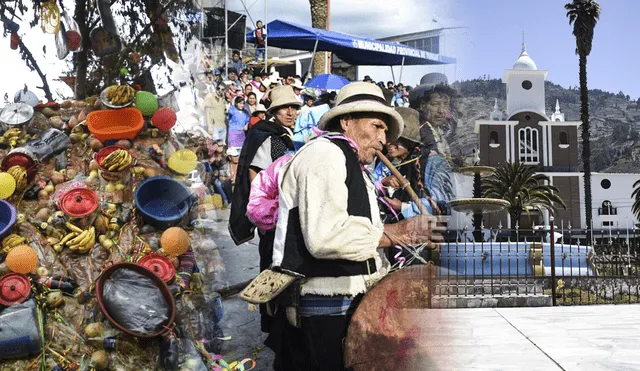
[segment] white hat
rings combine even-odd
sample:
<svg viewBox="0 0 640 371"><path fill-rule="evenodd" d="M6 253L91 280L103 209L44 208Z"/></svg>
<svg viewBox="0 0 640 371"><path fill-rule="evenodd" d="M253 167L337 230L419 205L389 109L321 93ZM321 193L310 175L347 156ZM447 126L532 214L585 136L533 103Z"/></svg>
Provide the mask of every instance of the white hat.
<svg viewBox="0 0 640 371"><path fill-rule="evenodd" d="M302 105L297 96L293 91L293 87L285 85L286 86L279 86L275 88L270 91L271 105L267 111L270 114L275 110L280 107L284 106L293 105L299 107Z"/></svg>
<svg viewBox="0 0 640 371"><path fill-rule="evenodd" d="M226 155L234 157L239 156L238 150L237 149L233 147L229 147L226 152Z"/></svg>
<svg viewBox="0 0 640 371"><path fill-rule="evenodd" d="M269 88L269 87L271 83L270 79L267 77L268 78L264 78L261 80L261 84L267 88Z"/></svg>
<svg viewBox="0 0 640 371"><path fill-rule="evenodd" d="M300 79L294 79L294 84L293 82L292 86L297 89L304 90L305 88Z"/></svg>
<svg viewBox="0 0 640 371"><path fill-rule="evenodd" d="M267 110L266 107L262 104L257 104L255 109L252 113L252 114L261 112L265 112L266 114Z"/></svg>
<svg viewBox="0 0 640 371"><path fill-rule="evenodd" d="M339 92L336 98L336 105L322 116L318 124L319 129L324 130L328 127L333 120L343 115L361 112L381 113L389 116L388 127L387 141L392 142L399 138L404 129L404 122L401 115L387 104L381 89L377 85L365 82L353 82L344 86Z"/></svg>

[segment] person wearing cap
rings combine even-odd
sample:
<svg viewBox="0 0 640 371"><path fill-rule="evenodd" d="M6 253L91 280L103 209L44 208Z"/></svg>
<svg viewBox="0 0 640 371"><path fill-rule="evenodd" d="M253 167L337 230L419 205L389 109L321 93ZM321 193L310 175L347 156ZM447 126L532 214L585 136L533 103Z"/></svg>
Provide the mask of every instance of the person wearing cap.
<svg viewBox="0 0 640 371"><path fill-rule="evenodd" d="M226 150L226 161L222 161L218 168L218 175L214 180L214 184L216 191L220 194L223 201L223 207L227 207L229 204L229 198L232 194L238 167L239 154L236 148L230 147Z"/></svg>
<svg viewBox="0 0 640 371"><path fill-rule="evenodd" d="M250 128L254 127L257 123L261 121L266 120L266 114L267 110L265 106L261 104L257 104L255 109L253 111L250 120L249 124Z"/></svg>
<svg viewBox="0 0 640 371"><path fill-rule="evenodd" d="M250 185L259 172L265 169L274 161L294 149L292 138L295 121L300 104L291 86L281 86L270 91L272 104L266 112L274 117L270 121L262 120L255 124L247 133L245 144L241 150L235 188L231 202L231 212L229 220L229 231L234 242L238 245L253 239L255 227L246 216L246 209L249 198ZM259 251L260 255L260 271L269 267L271 263L273 247L274 231L270 231L260 235ZM269 332L271 317L267 314L266 306L261 306L262 321L261 326L263 331Z"/></svg>
<svg viewBox="0 0 640 371"><path fill-rule="evenodd" d="M265 344L275 351L274 370L344 370L343 343L350 319L363 294L375 283L388 273L390 265L382 249L398 243L415 244L437 240L429 228L434 217L422 216L384 226L380 218L376 190L364 166L373 162L377 153L387 141L396 141L404 129L402 117L385 102L382 92L374 83L354 82L342 88L336 98L336 105L320 118L319 129L328 132L311 140L295 154L291 161L280 170L279 212L275 235L272 269L304 278L296 281L288 289L291 294L276 296L275 322Z"/></svg>
<svg viewBox="0 0 640 371"><path fill-rule="evenodd" d="M375 85L375 83L372 78L368 75L365 75L364 80L363 78L363 82L374 83Z"/></svg>
<svg viewBox="0 0 640 371"><path fill-rule="evenodd" d="M453 185L451 180L452 168L446 158L451 155L449 145L446 138L447 134L447 122L451 109L451 99L456 96L456 92L447 85L447 79L445 75L440 73L430 73L423 76L420 84L409 93L409 99L411 107L419 111L421 124L420 135L423 146L421 161L421 167L424 176L423 183L426 190L437 203L441 214L450 215L449 202L453 197Z"/></svg>
<svg viewBox="0 0 640 371"><path fill-rule="evenodd" d="M303 85L301 80L297 79L293 79L291 84L290 84L293 88L294 89L294 93L298 96L299 101L303 104L304 104L304 99L302 93L304 89L304 85Z"/></svg>

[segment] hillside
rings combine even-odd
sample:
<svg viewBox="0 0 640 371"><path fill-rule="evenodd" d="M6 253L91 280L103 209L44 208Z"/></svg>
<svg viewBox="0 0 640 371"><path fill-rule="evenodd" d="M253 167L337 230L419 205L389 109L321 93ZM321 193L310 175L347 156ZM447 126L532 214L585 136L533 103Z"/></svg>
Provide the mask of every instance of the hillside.
<svg viewBox="0 0 640 371"><path fill-rule="evenodd" d="M621 92L615 94L596 89L590 91L590 102L592 157L592 172L613 172L617 173L640 172L640 109L635 101L631 101ZM494 104L494 99L498 98L499 107L504 110L506 106L505 86L499 79L458 81L452 85L460 95L454 102L454 115L457 119L457 124L453 129L448 139L451 144L452 154L465 154L477 144L477 135L473 132L475 120L488 119ZM549 116L555 109L556 98L560 103L560 107L567 121L580 121L580 109L579 92L577 88L566 89L551 82L546 82L546 111Z"/></svg>

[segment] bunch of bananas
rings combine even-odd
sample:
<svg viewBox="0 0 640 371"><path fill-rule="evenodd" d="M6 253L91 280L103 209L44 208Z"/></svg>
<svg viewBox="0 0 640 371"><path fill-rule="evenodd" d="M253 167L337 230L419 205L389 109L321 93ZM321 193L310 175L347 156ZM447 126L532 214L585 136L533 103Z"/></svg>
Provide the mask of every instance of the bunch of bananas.
<svg viewBox="0 0 640 371"><path fill-rule="evenodd" d="M19 235L15 234L10 234L9 236L5 237L2 241L2 249L1 253L3 254L7 254L13 247L23 244L26 240L25 238Z"/></svg>
<svg viewBox="0 0 640 371"><path fill-rule="evenodd" d="M10 167L7 171L16 181L16 191L20 192L26 189L27 185L27 174L26 169L18 165Z"/></svg>
<svg viewBox="0 0 640 371"><path fill-rule="evenodd" d="M0 136L0 144L6 144L12 147L12 148L25 143L29 138L29 136L24 136L22 130L18 128L11 128L6 130L2 136Z"/></svg>
<svg viewBox="0 0 640 371"><path fill-rule="evenodd" d="M72 232L65 235L54 247L55 252L61 252L65 245L72 251L80 253L85 253L91 250L95 243L95 228L91 227L85 231L81 229L69 222L65 224Z"/></svg>
<svg viewBox="0 0 640 371"><path fill-rule="evenodd" d="M128 151L122 149L118 149L112 152L103 159L100 165L101 166L109 171L121 171L130 166L133 162L132 158Z"/></svg>
<svg viewBox="0 0 640 371"><path fill-rule="evenodd" d="M106 95L107 100L112 104L117 105L121 105L129 103L134 97L136 92L132 87L125 85L115 85L108 88Z"/></svg>

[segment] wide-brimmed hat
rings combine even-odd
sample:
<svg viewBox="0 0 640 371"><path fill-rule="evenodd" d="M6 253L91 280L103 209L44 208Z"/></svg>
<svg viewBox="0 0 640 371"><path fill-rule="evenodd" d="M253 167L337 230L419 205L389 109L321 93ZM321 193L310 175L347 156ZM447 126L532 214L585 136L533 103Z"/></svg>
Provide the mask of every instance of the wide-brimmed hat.
<svg viewBox="0 0 640 371"><path fill-rule="evenodd" d="M300 90L304 90L305 88L300 79L294 79L294 81L292 85L291 86Z"/></svg>
<svg viewBox="0 0 640 371"><path fill-rule="evenodd" d="M262 104L257 104L256 107L252 113L253 114L254 114L261 112L265 112L266 114L267 110L266 107Z"/></svg>
<svg viewBox="0 0 640 371"><path fill-rule="evenodd" d="M422 100L425 94L433 90L437 86L444 86L448 87L448 80L445 74L439 73L428 73L422 77L419 85L412 89L409 93L409 100L412 106L418 106L420 101Z"/></svg>
<svg viewBox="0 0 640 371"><path fill-rule="evenodd" d="M419 144L421 143L420 134L419 112L414 109L406 107L399 107L395 109L399 114L402 118L404 122L404 129L400 137L408 140L414 143Z"/></svg>
<svg viewBox="0 0 640 371"><path fill-rule="evenodd" d="M298 107L302 105L297 96L294 92L292 86L284 85L286 86L279 86L271 90L270 93L271 105L267 111L270 115L272 112L280 107L285 106L294 105Z"/></svg>
<svg viewBox="0 0 640 371"><path fill-rule="evenodd" d="M326 130L334 120L341 116L352 113L366 112L375 113L381 113L389 116L388 125L387 141L390 142L399 138L404 129L404 123L401 115L387 104L381 89L374 84L363 82L353 82L346 85L341 89L336 98L335 106L322 116L318 124L319 129Z"/></svg>

